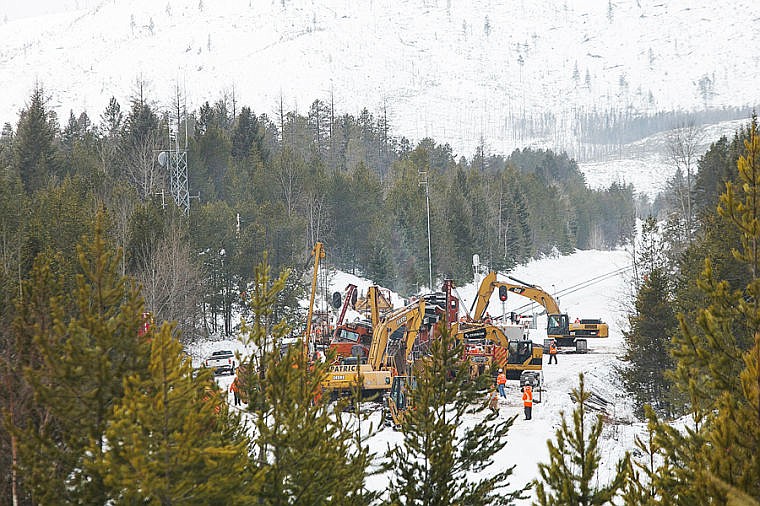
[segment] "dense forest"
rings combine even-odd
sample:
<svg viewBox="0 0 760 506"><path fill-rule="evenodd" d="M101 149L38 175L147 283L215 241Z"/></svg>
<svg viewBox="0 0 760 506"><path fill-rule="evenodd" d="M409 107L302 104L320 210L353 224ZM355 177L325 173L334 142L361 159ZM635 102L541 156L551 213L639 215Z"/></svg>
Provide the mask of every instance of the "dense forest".
<svg viewBox="0 0 760 506"><path fill-rule="evenodd" d="M626 504L722 504L757 505L760 500L760 334L760 198L760 138L755 117L732 138L722 137L700 158L691 185L678 192L688 203L687 207L675 203L657 219L652 216L645 220L636 249L635 299L628 318L629 328L624 334L626 364L619 373L642 415L648 420L648 432L638 439L636 452L644 459L631 471L645 485L626 489ZM692 209L692 220L683 209Z"/></svg>
<svg viewBox="0 0 760 506"><path fill-rule="evenodd" d="M484 265L503 270L532 257L583 248L610 248L630 240L635 217L633 187L614 184L605 190L589 190L575 162L565 155L542 150L520 149L506 156L478 151L470 158L456 157L449 146L427 138L414 145L404 138L395 138L384 114L375 117L365 109L357 116L337 113L330 104L316 100L305 115L281 110L272 118L226 97L185 115L179 94L174 105L160 110L140 89L125 109L113 98L95 123L85 111L61 121L48 106L44 88L34 89L16 124L6 123L0 136L2 272L7 301L17 292L38 254L54 258L61 272L74 273L74 243L92 228L96 209L106 210L108 234L124 252L120 273L140 281L147 307L159 321L177 321L185 340L230 330L230 317L264 252L275 271L290 268L302 272L315 241L324 242L333 266L366 277L404 294L414 294L428 283L428 202L434 278L451 277L461 284L472 279L472 255L478 253ZM187 143L189 213L174 205L164 153Z"/></svg>
<svg viewBox="0 0 760 506"><path fill-rule="evenodd" d="M307 116L282 112L275 121L223 100L187 117L192 203L187 214L173 204L158 155L168 148L171 116L157 114L144 97L135 97L127 114L113 100L96 127L83 112L61 129L36 88L15 129L7 123L0 139L3 184L0 188L0 411L0 501L4 504L483 504L511 504L534 486L538 504L759 504L760 474L760 142L756 117L732 139L721 138L692 166L691 136L672 137L685 157L633 244L635 294L625 338L625 364L619 375L648 423L633 452L618 463L609 480L599 480L601 416L589 413L583 375L571 395L574 405L548 442L549 461L539 465L540 480L510 484L513 467L492 465L515 419L500 420L486 409L487 375L470 382L461 348L443 327L409 397L412 406L399 428L404 443L376 456L367 449L368 433L357 426L359 392L335 405L321 402L318 385L330 362L309 363L296 346L283 355L270 343L286 335L297 317L300 277L314 241L325 241L334 263L399 289L416 290L426 282L425 176L428 180L435 274L469 280L471 253L477 253L494 268L504 269L531 256L633 240L634 200L630 186L589 191L575 164L564 155L524 149L503 157L476 153L469 162L427 138L414 147L389 135L389 126L368 114L338 117L317 101ZM246 400L245 414L229 406L208 370L194 371L180 341L229 330L231 305L241 305L248 315L239 337L258 354L243 358L240 388ZM390 472L384 491L368 491L367 478L378 472ZM159 323L144 334L141 312L153 311ZM463 424L465 414L477 414L477 422Z"/></svg>

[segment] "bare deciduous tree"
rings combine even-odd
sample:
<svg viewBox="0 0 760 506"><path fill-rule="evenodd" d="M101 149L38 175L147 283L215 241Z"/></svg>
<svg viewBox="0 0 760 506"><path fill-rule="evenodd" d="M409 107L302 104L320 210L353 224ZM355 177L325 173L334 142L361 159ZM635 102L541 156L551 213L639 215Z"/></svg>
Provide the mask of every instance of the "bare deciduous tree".
<svg viewBox="0 0 760 506"><path fill-rule="evenodd" d="M307 204L308 228L309 240L308 244L313 244L324 239L329 231L329 224L327 221L329 214L329 208L325 201L324 195L313 194L308 197Z"/></svg>
<svg viewBox="0 0 760 506"><path fill-rule="evenodd" d="M177 328L182 331L183 341L191 340L196 336L199 318L200 304L198 289L201 277L197 264L193 259L191 248L184 232L177 226L169 225L152 254L140 259L141 271L137 277L142 285L142 292L147 308L151 311L157 321L177 321Z"/></svg>
<svg viewBox="0 0 760 506"><path fill-rule="evenodd" d="M698 156L698 149L703 137L703 131L691 121L671 131L667 137L667 150L669 158L676 170L685 176L685 187L679 191L679 196L686 223L687 240L690 240L693 230L692 201L692 171L696 164Z"/></svg>
<svg viewBox="0 0 760 506"><path fill-rule="evenodd" d="M302 192L303 186L303 176L305 169L303 161L299 158L293 155L292 151L285 149L280 161L279 165L275 170L275 176L283 198L285 203L288 216L291 216L296 209L297 201Z"/></svg>
<svg viewBox="0 0 760 506"><path fill-rule="evenodd" d="M130 148L126 155L126 162L125 171L130 181L136 188L141 199L145 200L151 197L159 188L163 187L164 175L164 170L157 162L157 153L159 136L158 132L152 132L145 135L144 139Z"/></svg>

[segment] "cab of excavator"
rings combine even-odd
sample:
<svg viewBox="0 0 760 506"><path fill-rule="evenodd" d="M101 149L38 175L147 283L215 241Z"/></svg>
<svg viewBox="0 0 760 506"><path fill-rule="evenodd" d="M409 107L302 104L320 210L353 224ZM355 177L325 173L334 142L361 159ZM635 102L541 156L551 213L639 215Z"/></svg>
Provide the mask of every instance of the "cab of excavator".
<svg viewBox="0 0 760 506"><path fill-rule="evenodd" d="M398 376L394 376L389 396L398 411L403 411L407 408L409 390L414 388L416 386L416 382L413 377L400 375Z"/></svg>
<svg viewBox="0 0 760 506"><path fill-rule="evenodd" d="M547 336L565 336L569 334L569 319L567 314L549 314L547 320Z"/></svg>
<svg viewBox="0 0 760 506"><path fill-rule="evenodd" d="M532 358L533 350L533 342L529 340L511 340L508 345L508 351L507 364L523 364Z"/></svg>

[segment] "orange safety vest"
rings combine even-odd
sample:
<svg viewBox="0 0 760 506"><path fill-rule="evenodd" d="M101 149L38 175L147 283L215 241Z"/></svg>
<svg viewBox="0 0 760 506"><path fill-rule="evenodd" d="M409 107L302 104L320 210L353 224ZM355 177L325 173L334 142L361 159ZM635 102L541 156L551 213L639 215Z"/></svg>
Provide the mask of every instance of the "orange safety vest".
<svg viewBox="0 0 760 506"><path fill-rule="evenodd" d="M532 388L528 386L524 389L522 400L523 398L524 407L532 407L533 397L532 392Z"/></svg>
<svg viewBox="0 0 760 506"><path fill-rule="evenodd" d="M234 392L238 392L239 390L238 381L237 376L230 386L230 391Z"/></svg>
<svg viewBox="0 0 760 506"><path fill-rule="evenodd" d="M551 344L550 346L549 353L552 355L557 354L557 348L555 344Z"/></svg>
<svg viewBox="0 0 760 506"><path fill-rule="evenodd" d="M497 377L497 384L501 385L505 385L506 383L506 376L504 373L500 373Z"/></svg>

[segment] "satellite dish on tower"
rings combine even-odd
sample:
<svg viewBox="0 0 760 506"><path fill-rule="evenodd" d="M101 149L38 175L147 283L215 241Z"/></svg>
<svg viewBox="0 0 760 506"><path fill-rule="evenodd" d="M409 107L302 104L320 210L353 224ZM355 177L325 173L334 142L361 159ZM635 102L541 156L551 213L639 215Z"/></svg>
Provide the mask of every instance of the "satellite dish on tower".
<svg viewBox="0 0 760 506"><path fill-rule="evenodd" d="M168 156L167 152L163 151L158 154L158 162L162 167L166 167L167 165L168 160Z"/></svg>

